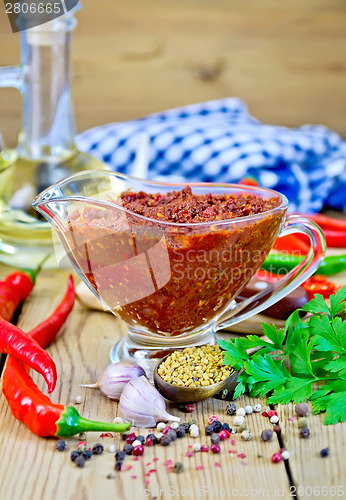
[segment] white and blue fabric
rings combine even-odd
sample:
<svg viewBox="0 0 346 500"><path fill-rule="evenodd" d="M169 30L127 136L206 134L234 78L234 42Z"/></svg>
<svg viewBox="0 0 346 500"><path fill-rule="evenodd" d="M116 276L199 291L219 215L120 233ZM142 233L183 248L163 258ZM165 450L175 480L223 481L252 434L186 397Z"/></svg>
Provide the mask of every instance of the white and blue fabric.
<svg viewBox="0 0 346 500"><path fill-rule="evenodd" d="M238 98L228 98L191 105L154 114L127 122L109 124L86 131L78 136L76 142L80 149L109 164L110 168L119 172L131 174L140 136L146 134L150 139L148 178L172 180L222 182L233 183L247 176L254 176L261 186L272 188L285 194L289 198L291 211L298 211L302 213L319 212L324 205L339 210L346 210L346 143L339 135L323 126L306 125L295 129L262 124L249 114L246 104Z"/></svg>

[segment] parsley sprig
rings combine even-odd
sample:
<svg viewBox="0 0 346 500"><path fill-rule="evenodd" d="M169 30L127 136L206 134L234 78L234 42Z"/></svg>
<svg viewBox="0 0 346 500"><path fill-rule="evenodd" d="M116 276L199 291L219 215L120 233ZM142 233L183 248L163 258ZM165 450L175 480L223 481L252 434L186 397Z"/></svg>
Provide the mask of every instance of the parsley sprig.
<svg viewBox="0 0 346 500"><path fill-rule="evenodd" d="M330 307L325 301L322 295L316 294L314 298L301 309L310 314L305 322L300 317L300 310L295 311L288 319L284 329L278 329L273 325L262 323L263 332L270 341L267 341L254 335L228 340L220 340L219 344L224 351L224 364L229 365L236 370L244 369L239 375L235 392L235 398L244 393L254 397L268 396L268 404L286 404L290 402L297 403L307 400L311 401L315 413L326 412L324 423L329 424L346 421L346 321L341 317L346 308L346 285L330 297Z"/></svg>

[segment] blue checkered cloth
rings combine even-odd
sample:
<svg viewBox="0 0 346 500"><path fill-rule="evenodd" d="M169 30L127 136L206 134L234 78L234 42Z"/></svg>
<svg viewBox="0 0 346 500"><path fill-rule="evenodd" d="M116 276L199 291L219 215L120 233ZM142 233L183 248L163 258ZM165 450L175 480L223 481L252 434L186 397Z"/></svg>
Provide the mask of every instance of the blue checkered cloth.
<svg viewBox="0 0 346 500"><path fill-rule="evenodd" d="M254 176L261 186L272 188L285 194L290 202L290 210L305 213L320 211L323 205L339 210L346 210L346 142L338 135L323 126L306 125L295 129L262 124L249 114L246 104L238 98L227 98L187 106L154 114L127 122L109 124L88 130L77 137L76 142L78 148L109 164L110 168L119 172L131 174L140 137L146 134L150 140L148 178L153 179L234 183L247 176Z"/></svg>

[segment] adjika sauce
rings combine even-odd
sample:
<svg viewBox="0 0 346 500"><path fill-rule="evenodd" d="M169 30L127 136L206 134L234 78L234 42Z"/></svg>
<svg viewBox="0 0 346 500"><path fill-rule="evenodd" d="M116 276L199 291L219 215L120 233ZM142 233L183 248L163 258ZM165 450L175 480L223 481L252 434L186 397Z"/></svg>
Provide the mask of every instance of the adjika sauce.
<svg viewBox="0 0 346 500"><path fill-rule="evenodd" d="M280 205L280 198L267 199L245 192L241 195L227 194L193 194L189 186L178 192L156 194L124 192L114 204L114 210L105 207L87 206L74 210L70 217L70 229L66 235L74 258L103 300L135 331L152 333L165 336L173 336L195 332L204 327L223 311L264 261L279 232L285 214L281 211L270 211Z"/></svg>

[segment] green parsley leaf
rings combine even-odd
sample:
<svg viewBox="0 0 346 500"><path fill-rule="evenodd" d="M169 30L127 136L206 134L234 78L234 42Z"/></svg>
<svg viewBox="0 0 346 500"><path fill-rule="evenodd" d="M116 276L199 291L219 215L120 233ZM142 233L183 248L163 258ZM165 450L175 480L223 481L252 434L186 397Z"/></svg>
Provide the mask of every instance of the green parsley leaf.
<svg viewBox="0 0 346 500"><path fill-rule="evenodd" d="M324 369L333 373L338 373L338 376L343 379L346 380L346 355L344 354L333 360L332 360L325 364Z"/></svg>
<svg viewBox="0 0 346 500"><path fill-rule="evenodd" d="M330 307L331 311L332 318L333 318L339 313L344 310L344 309L346 305L345 301L346 299L346 287L342 287L337 291L335 295L331 295L330 297L331 309Z"/></svg>
<svg viewBox="0 0 346 500"><path fill-rule="evenodd" d="M310 319L309 324L315 345L315 349L318 350L329 351L327 350L335 351L338 353L346 353L346 323L339 317L335 317L332 321L326 316L315 316Z"/></svg>
<svg viewBox="0 0 346 500"><path fill-rule="evenodd" d="M306 305L302 307L303 310L317 315L326 314L330 317L331 313L329 306L326 303L322 295L320 294L315 294L315 298L309 301Z"/></svg>
<svg viewBox="0 0 346 500"><path fill-rule="evenodd" d="M326 411L326 415L324 421L325 425L334 424L346 421L346 391L341 392L331 393L313 402L314 413L318 413L321 411Z"/></svg>
<svg viewBox="0 0 346 500"><path fill-rule="evenodd" d="M292 377L287 383L284 389L279 389L274 390L273 395L268 398L267 403L272 404L286 404L292 401L296 404L310 398L312 393L312 384L315 380L315 378L311 378L303 379L305 378Z"/></svg>
<svg viewBox="0 0 346 500"><path fill-rule="evenodd" d="M285 404L291 401L297 403L308 399L312 402L315 413L326 411L325 424L331 424L346 421L346 320L337 315L346 309L346 285L330 297L331 307L327 305L322 296L317 294L302 310L311 313L303 320L300 316L300 310L295 311L287 320L284 330L279 330L273 325L262 324L263 332L269 340L265 340L253 335L228 341L219 341L220 346L225 350L224 364L228 364L235 369L245 368L239 375L234 397L247 393L251 396L268 396L268 403L277 404ZM292 374L285 368L284 361L288 356Z"/></svg>

